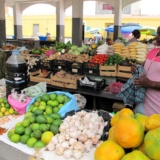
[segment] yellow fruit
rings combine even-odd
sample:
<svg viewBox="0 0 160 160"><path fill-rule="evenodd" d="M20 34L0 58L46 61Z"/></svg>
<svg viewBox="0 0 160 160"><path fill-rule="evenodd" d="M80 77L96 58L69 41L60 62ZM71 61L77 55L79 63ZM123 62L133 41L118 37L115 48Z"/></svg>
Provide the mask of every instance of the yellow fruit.
<svg viewBox="0 0 160 160"><path fill-rule="evenodd" d="M114 132L115 126L114 126L110 128L108 134L108 140L112 140L112 141L116 142L116 140L114 134L115 130Z"/></svg>
<svg viewBox="0 0 160 160"><path fill-rule="evenodd" d="M119 120L120 119L125 117L129 117L134 118L134 114L132 110L127 108L123 108L123 109L116 113L111 119L111 126L114 126Z"/></svg>
<svg viewBox="0 0 160 160"><path fill-rule="evenodd" d="M149 116L148 120L146 122L145 127L147 131L149 131L156 128L160 127L160 114L151 114L153 115Z"/></svg>
<svg viewBox="0 0 160 160"><path fill-rule="evenodd" d="M45 143L46 144L48 144L51 140L54 135L51 131L47 131L43 133L41 137L41 141Z"/></svg>
<svg viewBox="0 0 160 160"><path fill-rule="evenodd" d="M102 144L99 144L101 145L97 147L94 154L94 160L121 160L122 158L125 154L124 150L121 146L114 142L110 140L106 140L108 141L102 142Z"/></svg>
<svg viewBox="0 0 160 160"><path fill-rule="evenodd" d="M14 114L14 109L12 108L9 109L9 114L12 114L10 115Z"/></svg>
<svg viewBox="0 0 160 160"><path fill-rule="evenodd" d="M9 114L10 116L9 111L7 111L3 114L6 116L9 116Z"/></svg>
<svg viewBox="0 0 160 160"><path fill-rule="evenodd" d="M144 129L144 132L146 130L145 126L148 119L148 116L140 114L141 113L136 113L134 117L135 117L135 119L139 121L142 125Z"/></svg>
<svg viewBox="0 0 160 160"><path fill-rule="evenodd" d="M143 127L136 119L132 118L121 118L117 123L115 126L114 131L114 136L116 140L117 143L124 148L133 148L137 147L142 143L144 136L144 131Z"/></svg>
<svg viewBox="0 0 160 160"><path fill-rule="evenodd" d="M4 116L2 112L0 112L0 118L2 118Z"/></svg>
<svg viewBox="0 0 160 160"><path fill-rule="evenodd" d="M150 160L150 158L148 157L140 151L136 150L134 151L133 151L125 155L122 159L123 160Z"/></svg>
<svg viewBox="0 0 160 160"><path fill-rule="evenodd" d="M1 110L2 113L5 113L6 112L6 108L4 107L2 107Z"/></svg>
<svg viewBox="0 0 160 160"><path fill-rule="evenodd" d="M150 157L150 159L155 160L160 160L160 127L159 127L157 128L156 128L150 131L148 131L144 138L144 143L145 151L148 157Z"/></svg>

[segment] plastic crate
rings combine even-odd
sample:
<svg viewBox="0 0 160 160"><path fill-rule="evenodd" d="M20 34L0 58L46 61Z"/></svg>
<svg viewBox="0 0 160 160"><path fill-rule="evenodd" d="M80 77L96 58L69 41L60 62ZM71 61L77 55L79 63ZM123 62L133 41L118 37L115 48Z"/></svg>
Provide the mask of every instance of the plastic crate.
<svg viewBox="0 0 160 160"><path fill-rule="evenodd" d="M42 41L46 41L47 39L47 37L45 36L39 36L39 40Z"/></svg>
<svg viewBox="0 0 160 160"><path fill-rule="evenodd" d="M83 63L71 62L68 61L67 64L67 72L75 74L79 74L82 75L83 73Z"/></svg>
<svg viewBox="0 0 160 160"><path fill-rule="evenodd" d="M53 69L53 60L49 60L45 61L41 60L40 67L40 69L44 69L51 70Z"/></svg>
<svg viewBox="0 0 160 160"><path fill-rule="evenodd" d="M88 63L84 63L83 66L83 74L93 75L97 75L98 76L100 72L99 71L99 64L98 63L86 62Z"/></svg>
<svg viewBox="0 0 160 160"><path fill-rule="evenodd" d="M53 65L52 70L53 71L57 71L62 70L67 71L67 61L63 60L53 60L52 63L52 67Z"/></svg>
<svg viewBox="0 0 160 160"><path fill-rule="evenodd" d="M87 84L83 84L78 78L78 89L86 90L93 91L99 91L103 90L106 86L106 81L107 80L103 79L99 81L93 80L91 78L87 77L88 78L90 82L95 82L95 84L93 85ZM83 81L84 78L85 77L81 78Z"/></svg>

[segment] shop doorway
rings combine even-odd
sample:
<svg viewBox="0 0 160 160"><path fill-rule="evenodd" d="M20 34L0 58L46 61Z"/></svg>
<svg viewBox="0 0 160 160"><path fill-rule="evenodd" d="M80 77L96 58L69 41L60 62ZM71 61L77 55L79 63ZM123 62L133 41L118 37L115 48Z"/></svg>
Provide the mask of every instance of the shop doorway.
<svg viewBox="0 0 160 160"><path fill-rule="evenodd" d="M39 29L39 24L33 24L33 37L38 37Z"/></svg>

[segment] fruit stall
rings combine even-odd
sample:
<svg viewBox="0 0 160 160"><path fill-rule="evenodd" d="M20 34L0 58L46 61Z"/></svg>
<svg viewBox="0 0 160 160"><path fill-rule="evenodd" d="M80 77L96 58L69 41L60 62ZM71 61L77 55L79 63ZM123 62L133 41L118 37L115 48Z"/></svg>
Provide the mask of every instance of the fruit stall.
<svg viewBox="0 0 160 160"><path fill-rule="evenodd" d="M13 154L16 160L21 159L25 160L29 159L34 160L49 160L53 159L58 160L129 160L160 160L160 156L159 152L160 148L159 138L160 126L160 114L154 114L150 116L143 115L139 113L134 114L133 109L126 107L120 94L126 82L132 77L131 68L133 62L139 65L144 61L149 48L147 45L139 42L133 42L128 45L119 42L115 43L111 46L108 46L102 42L98 42L98 44L84 45L81 48L70 43L55 42L55 45L49 46L43 45L38 48L29 49L25 47L20 47L13 45L10 46L12 54L6 61L5 79L0 79L0 159L10 160ZM114 112L113 108L102 107L97 108L97 98L105 98L105 105L111 101L117 102L118 110ZM88 95L93 97L93 102L89 109L87 106L89 100ZM8 46L3 45L2 51L8 50Z"/></svg>

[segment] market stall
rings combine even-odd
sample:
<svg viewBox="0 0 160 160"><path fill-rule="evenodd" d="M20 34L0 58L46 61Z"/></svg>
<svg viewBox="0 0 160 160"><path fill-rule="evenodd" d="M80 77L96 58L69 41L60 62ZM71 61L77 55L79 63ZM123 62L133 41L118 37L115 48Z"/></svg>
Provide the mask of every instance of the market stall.
<svg viewBox="0 0 160 160"><path fill-rule="evenodd" d="M104 160L109 159L125 160L131 156L139 155L147 159L152 159L159 160L158 149L160 148L159 143L154 150L154 154L150 154L150 149L156 142L158 138L159 126L157 122L159 118L159 114L148 116L140 114L134 114L133 110L135 101L142 102L145 96L132 100L130 97L136 95L133 93L140 93L144 95L144 89L139 92L135 92L135 88L132 81L134 77L131 72L131 63L136 62L138 66L144 61L147 54L147 45L140 42L133 42L128 45L123 41L116 41L113 45L109 46L101 42L88 46L84 45L80 47L74 45L69 42L68 43L56 42L54 46L48 46L44 45L39 48L34 48L30 50L26 48L15 47L11 55L6 62L7 67L5 80L0 81L0 113L0 140L1 144L0 156L6 160L10 158L4 154L4 148L8 148L7 152L12 153L11 148L16 148L17 157L43 159L43 160L58 159ZM96 100L104 97L107 105L110 99L116 101L121 101L122 106L118 104L119 108L116 113L110 113L113 111L108 108L97 108ZM89 110L86 106L88 100L85 96L89 95L93 97L93 105ZM130 109L125 106L128 99L133 102ZM128 92L127 84L132 84L133 92ZM142 142L145 148L145 152L141 148ZM142 73L138 70L138 76ZM132 152L133 148L138 150ZM119 81L120 77L124 81Z"/></svg>

